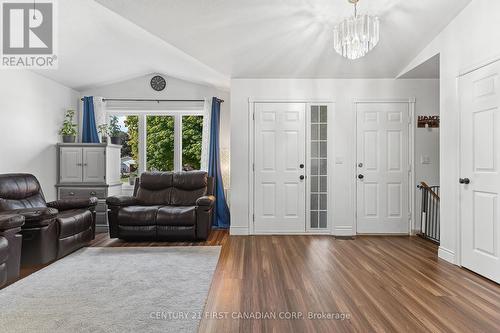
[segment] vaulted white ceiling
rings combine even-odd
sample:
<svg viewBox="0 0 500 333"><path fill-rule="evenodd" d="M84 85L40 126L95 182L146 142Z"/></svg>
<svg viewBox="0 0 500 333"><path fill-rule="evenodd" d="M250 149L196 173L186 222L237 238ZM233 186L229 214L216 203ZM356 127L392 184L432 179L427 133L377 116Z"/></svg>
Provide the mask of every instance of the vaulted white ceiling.
<svg viewBox="0 0 500 333"><path fill-rule="evenodd" d="M375 50L364 58L356 61L349 61L336 54L333 49L333 26L344 17L353 15L353 6L345 0L128 0L96 0L112 10L224 74L232 77L265 78L393 78L411 61L413 57L431 41L471 0L359 0L359 12L378 15L381 20L381 41Z"/></svg>
<svg viewBox="0 0 500 333"><path fill-rule="evenodd" d="M96 2L92 0L65 0L58 2L58 10L57 14L58 26L55 37L58 44L57 53L59 65L56 70L37 70L38 73L77 90L81 91L94 86L117 82L140 76L149 73L160 73L193 82L224 88L229 88L230 78L222 74L172 45Z"/></svg>
<svg viewBox="0 0 500 333"><path fill-rule="evenodd" d="M381 19L381 43L369 54L360 60L349 61L336 54L333 49L333 25L346 16L352 15L353 7L345 0L94 0L58 1L58 15L59 69L37 72L78 90L98 85L120 81L148 73L159 73L198 83L224 88L229 88L231 78L393 78L472 0L360 0L358 12L379 15Z"/></svg>

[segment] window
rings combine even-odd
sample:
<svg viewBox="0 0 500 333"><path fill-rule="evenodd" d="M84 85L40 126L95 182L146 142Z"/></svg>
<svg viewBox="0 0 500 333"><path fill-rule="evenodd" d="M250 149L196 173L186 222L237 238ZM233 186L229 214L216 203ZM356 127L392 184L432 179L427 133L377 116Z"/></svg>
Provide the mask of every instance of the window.
<svg viewBox="0 0 500 333"><path fill-rule="evenodd" d="M190 116L182 116L182 168L184 171L199 170L201 166L202 139L203 127L203 116L190 115Z"/></svg>
<svg viewBox="0 0 500 333"><path fill-rule="evenodd" d="M119 126L120 124L122 142L121 157L121 177L122 183L133 185L134 182L137 175L139 159L139 150L138 141L139 137L138 122L138 116L133 115L127 116L118 116Z"/></svg>
<svg viewBox="0 0 500 333"><path fill-rule="evenodd" d="M327 186L328 182L327 169L328 162L327 157L327 106L312 105L311 107L310 130L310 218L310 229L323 229L327 228L327 213L328 191Z"/></svg>
<svg viewBox="0 0 500 333"><path fill-rule="evenodd" d="M174 134L175 130L174 125L175 121L173 116L146 116L146 171L174 171L174 149L175 143Z"/></svg>
<svg viewBox="0 0 500 333"><path fill-rule="evenodd" d="M118 118L122 133L121 168L122 183L132 186L138 174L144 171L183 171L199 170L201 166L202 138L203 134L203 116L201 111L171 111L167 112L141 111L123 113L114 111L109 114Z"/></svg>

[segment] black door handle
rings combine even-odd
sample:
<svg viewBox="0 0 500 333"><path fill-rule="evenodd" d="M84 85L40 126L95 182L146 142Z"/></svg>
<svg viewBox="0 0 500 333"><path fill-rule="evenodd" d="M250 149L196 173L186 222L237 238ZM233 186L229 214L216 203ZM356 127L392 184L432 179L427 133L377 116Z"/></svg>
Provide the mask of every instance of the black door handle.
<svg viewBox="0 0 500 333"><path fill-rule="evenodd" d="M299 179L300 177L300 180L304 180L305 176L304 175L300 175Z"/></svg>
<svg viewBox="0 0 500 333"><path fill-rule="evenodd" d="M464 184L466 185L470 184L470 179L468 178L460 178L459 181L460 184Z"/></svg>
<svg viewBox="0 0 500 333"><path fill-rule="evenodd" d="M300 164L299 168L300 167L302 170L304 168L304 164Z"/></svg>
<svg viewBox="0 0 500 333"><path fill-rule="evenodd" d="M360 180L364 179L364 175L363 174L359 174L358 177Z"/></svg>

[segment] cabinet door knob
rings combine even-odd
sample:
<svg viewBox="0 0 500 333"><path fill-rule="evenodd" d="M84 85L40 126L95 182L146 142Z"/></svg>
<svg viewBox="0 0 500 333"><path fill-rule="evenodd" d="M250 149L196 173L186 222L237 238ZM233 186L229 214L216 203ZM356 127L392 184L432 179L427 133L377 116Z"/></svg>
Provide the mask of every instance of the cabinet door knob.
<svg viewBox="0 0 500 333"><path fill-rule="evenodd" d="M96 194L96 192L95 191L91 191L90 194L91 196L95 196Z"/></svg>
<svg viewBox="0 0 500 333"><path fill-rule="evenodd" d="M76 194L73 192L69 192L70 197L71 196L74 196Z"/></svg>
<svg viewBox="0 0 500 333"><path fill-rule="evenodd" d="M359 174L358 177L360 180L364 179L364 175L363 174Z"/></svg>

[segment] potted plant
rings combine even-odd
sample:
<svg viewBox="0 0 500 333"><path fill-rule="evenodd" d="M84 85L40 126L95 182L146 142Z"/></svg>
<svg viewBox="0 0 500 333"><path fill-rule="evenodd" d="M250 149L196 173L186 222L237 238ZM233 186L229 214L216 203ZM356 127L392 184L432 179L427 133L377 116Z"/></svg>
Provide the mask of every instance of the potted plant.
<svg viewBox="0 0 500 333"><path fill-rule="evenodd" d="M121 132L120 127L118 123L118 117L116 116L112 116L110 120L110 123L108 127L108 133L112 144L121 144L121 140L120 136Z"/></svg>
<svg viewBox="0 0 500 333"><path fill-rule="evenodd" d="M108 125L106 124L102 124L98 126L98 132L100 133L101 137L101 143L107 143L108 131Z"/></svg>
<svg viewBox="0 0 500 333"><path fill-rule="evenodd" d="M77 125L73 122L74 114L75 116L75 111L73 110L67 110L63 124L59 132L60 135L62 135L63 143L74 143L76 140L77 128L76 130Z"/></svg>

